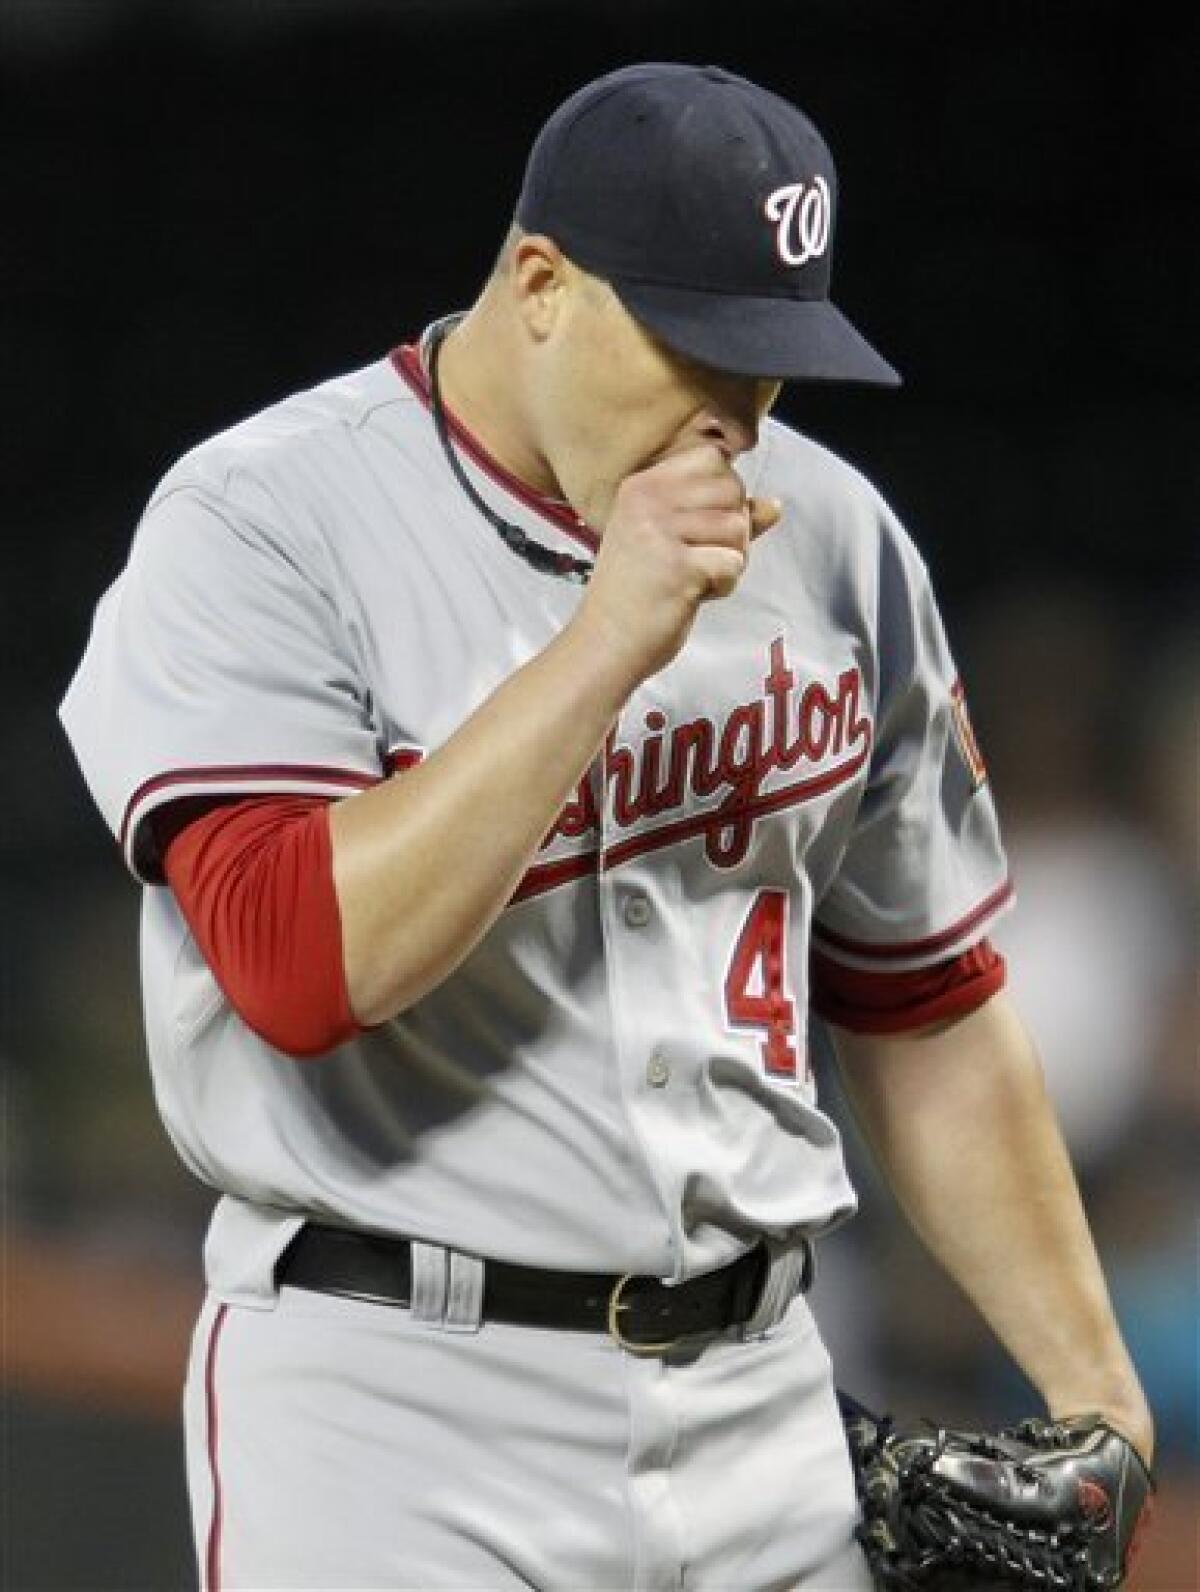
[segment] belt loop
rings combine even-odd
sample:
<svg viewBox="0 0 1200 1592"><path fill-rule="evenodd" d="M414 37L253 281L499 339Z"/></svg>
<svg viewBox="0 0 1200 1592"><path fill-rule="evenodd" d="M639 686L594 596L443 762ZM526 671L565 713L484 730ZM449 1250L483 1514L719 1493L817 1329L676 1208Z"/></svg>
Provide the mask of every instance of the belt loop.
<svg viewBox="0 0 1200 1592"><path fill-rule="evenodd" d="M741 1327L742 1340L765 1336L783 1317L797 1295L808 1291L813 1279L815 1268L815 1252L809 1239L804 1238L785 1247L768 1240L768 1270L757 1305L752 1315Z"/></svg>
<svg viewBox="0 0 1200 1592"><path fill-rule="evenodd" d="M448 1256L444 1248L413 1239L410 1246L411 1260L411 1313L413 1320L428 1325L442 1325L446 1313Z"/></svg>
<svg viewBox="0 0 1200 1592"><path fill-rule="evenodd" d="M450 1250L449 1256L447 1297L444 1324L447 1331L477 1332L481 1326L484 1291L485 1264L482 1259Z"/></svg>

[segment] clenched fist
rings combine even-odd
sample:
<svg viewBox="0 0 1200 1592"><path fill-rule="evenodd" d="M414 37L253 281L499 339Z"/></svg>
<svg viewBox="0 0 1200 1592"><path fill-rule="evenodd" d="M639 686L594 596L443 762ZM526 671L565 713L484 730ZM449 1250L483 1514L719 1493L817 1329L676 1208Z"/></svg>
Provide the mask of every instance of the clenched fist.
<svg viewBox="0 0 1200 1592"><path fill-rule="evenodd" d="M777 500L750 500L723 447L707 441L672 453L625 479L617 490L587 594L574 623L588 629L594 645L627 668L631 689L670 662L683 647L701 602L730 595L745 572L751 541L778 521L782 509Z"/></svg>

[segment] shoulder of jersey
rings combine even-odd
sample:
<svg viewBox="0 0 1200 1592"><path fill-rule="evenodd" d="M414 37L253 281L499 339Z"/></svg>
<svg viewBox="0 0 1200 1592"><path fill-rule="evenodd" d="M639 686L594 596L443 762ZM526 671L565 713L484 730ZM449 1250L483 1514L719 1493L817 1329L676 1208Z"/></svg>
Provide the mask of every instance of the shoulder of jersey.
<svg viewBox="0 0 1200 1592"><path fill-rule="evenodd" d="M386 358L279 399L196 444L174 462L157 485L154 496L188 485L221 485L232 471L238 469L271 471L273 466L293 457L295 453L346 437L382 408L410 403L410 395Z"/></svg>
<svg viewBox="0 0 1200 1592"><path fill-rule="evenodd" d="M792 508L798 535L833 537L846 551L875 557L882 542L898 542L907 549L913 546L887 501L868 477L833 450L772 416L765 425L757 448L757 478L750 488L758 495L776 495Z"/></svg>

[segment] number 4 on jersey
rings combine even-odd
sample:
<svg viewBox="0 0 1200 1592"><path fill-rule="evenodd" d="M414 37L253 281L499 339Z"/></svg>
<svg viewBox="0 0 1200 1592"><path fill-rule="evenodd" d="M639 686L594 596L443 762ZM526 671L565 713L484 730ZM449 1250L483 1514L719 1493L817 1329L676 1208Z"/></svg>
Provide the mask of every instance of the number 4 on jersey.
<svg viewBox="0 0 1200 1592"><path fill-rule="evenodd" d="M765 1070L775 1077L797 1078L800 1072L797 1049L795 1005L786 988L787 963L788 896L783 890L767 889L761 890L749 911L733 951L725 981L724 995L729 1026L763 1030L761 1052Z"/></svg>

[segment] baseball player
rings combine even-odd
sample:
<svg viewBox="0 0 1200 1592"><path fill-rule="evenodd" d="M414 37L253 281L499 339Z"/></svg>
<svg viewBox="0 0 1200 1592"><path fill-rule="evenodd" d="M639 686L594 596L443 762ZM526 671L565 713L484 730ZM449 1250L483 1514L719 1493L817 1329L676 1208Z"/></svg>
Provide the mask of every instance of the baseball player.
<svg viewBox="0 0 1200 1592"><path fill-rule="evenodd" d="M986 934L1012 897L990 796L922 558L871 485L825 449L767 416L783 379L895 383L897 377L828 299L838 189L828 148L798 109L718 68L650 63L588 83L549 118L530 155L512 231L478 300L365 368L271 407L188 453L155 490L61 711L89 784L144 891L142 974L156 1101L181 1157L220 1194L205 1251L208 1290L185 1393L189 1484L204 1588L863 1588L869 1585L829 1358L804 1297L816 1239L855 1208L836 1132L817 1101L809 1055L817 1023L833 1024L850 1093L908 1215L1057 1413L1099 1409L1149 1457L1150 1419L1119 1335L1029 1045L1002 992L1005 971Z"/></svg>

